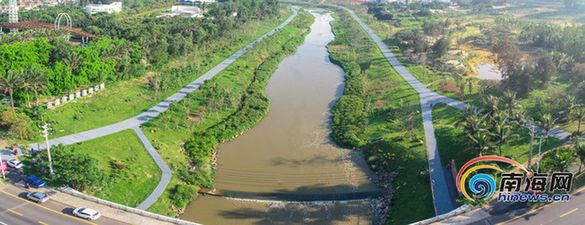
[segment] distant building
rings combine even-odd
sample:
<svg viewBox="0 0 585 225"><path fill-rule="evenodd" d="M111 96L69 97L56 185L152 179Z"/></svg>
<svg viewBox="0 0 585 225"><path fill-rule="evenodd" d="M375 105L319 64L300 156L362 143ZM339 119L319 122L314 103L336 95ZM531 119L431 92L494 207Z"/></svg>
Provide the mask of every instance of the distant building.
<svg viewBox="0 0 585 225"><path fill-rule="evenodd" d="M122 11L122 2L113 2L109 4L89 4L85 6L85 8L86 12L93 15L93 14L100 13L108 13L108 14L120 12Z"/></svg>
<svg viewBox="0 0 585 225"><path fill-rule="evenodd" d="M190 4L188 3L194 4L192 3L208 4L214 3L217 1L215 0L180 0L179 2L181 3L185 3Z"/></svg>
<svg viewBox="0 0 585 225"><path fill-rule="evenodd" d="M195 6L179 5L176 5L172 6L171 11L170 13L165 13L160 16L181 16L187 18L199 18L203 17L203 13L202 11L199 7Z"/></svg>
<svg viewBox="0 0 585 225"><path fill-rule="evenodd" d="M51 7L56 6L73 3L74 0L18 0L18 5L20 10L30 10L35 9L39 7ZM0 13L7 13L8 11L8 0L0 0Z"/></svg>

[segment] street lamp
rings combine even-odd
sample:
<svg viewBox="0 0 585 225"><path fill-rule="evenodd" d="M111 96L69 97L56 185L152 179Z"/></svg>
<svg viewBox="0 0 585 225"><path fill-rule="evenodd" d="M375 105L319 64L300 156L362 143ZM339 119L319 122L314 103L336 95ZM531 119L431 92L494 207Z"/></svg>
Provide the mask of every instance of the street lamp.
<svg viewBox="0 0 585 225"><path fill-rule="evenodd" d="M54 171L53 171L51 154L49 140L48 138L49 134L49 129L48 124L46 124L42 126L43 131L42 132L42 133L45 139L48 156L49 165L48 163L50 175L52 176L54 175Z"/></svg>

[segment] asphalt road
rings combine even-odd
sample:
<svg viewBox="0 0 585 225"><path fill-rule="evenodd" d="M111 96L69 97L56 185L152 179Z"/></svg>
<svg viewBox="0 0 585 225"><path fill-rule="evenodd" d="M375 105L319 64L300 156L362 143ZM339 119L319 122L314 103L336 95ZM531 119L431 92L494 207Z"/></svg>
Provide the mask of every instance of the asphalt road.
<svg viewBox="0 0 585 225"><path fill-rule="evenodd" d="M73 217L71 214L74 208L66 204L51 200L41 204L34 203L25 199L26 192L16 193L13 191L0 190L0 224L13 225L29 225L33 224L50 225L93 225L97 224L112 225L120 225L125 223L109 218L103 216L96 221L89 221Z"/></svg>
<svg viewBox="0 0 585 225"><path fill-rule="evenodd" d="M581 225L585 224L585 192L580 192L572 195L572 199L568 202L561 202L552 204L538 209L532 210L522 215L502 223L497 224L504 225L502 224L511 225Z"/></svg>

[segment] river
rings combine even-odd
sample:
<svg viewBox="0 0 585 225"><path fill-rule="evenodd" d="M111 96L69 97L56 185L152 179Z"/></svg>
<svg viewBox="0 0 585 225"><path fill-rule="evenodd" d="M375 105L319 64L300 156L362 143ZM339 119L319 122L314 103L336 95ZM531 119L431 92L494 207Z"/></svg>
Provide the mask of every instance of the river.
<svg viewBox="0 0 585 225"><path fill-rule="evenodd" d="M343 85L343 70L329 61L326 45L334 39L330 24L332 17L328 13L314 14L315 20L310 32L295 54L286 57L270 79L265 92L271 103L269 114L260 123L242 135L231 141L220 145L215 186L220 192L245 198L301 200L313 200L330 198L377 190L377 186L370 181L371 175L361 152L339 148L333 145L328 138L329 126L330 108L342 93ZM246 201L207 196L201 196L188 206L182 218L205 224L370 224L374 218L373 201L365 200L336 202L292 203L273 201Z"/></svg>

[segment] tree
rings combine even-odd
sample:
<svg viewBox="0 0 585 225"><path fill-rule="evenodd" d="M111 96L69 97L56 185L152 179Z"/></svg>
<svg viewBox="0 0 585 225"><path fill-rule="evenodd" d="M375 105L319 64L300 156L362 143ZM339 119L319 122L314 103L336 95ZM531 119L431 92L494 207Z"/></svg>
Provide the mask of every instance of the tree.
<svg viewBox="0 0 585 225"><path fill-rule="evenodd" d="M432 48L434 53L439 57L441 57L446 54L450 47L450 42L449 40L445 38L441 38L434 44Z"/></svg>
<svg viewBox="0 0 585 225"><path fill-rule="evenodd" d="M539 142L538 159L537 172L539 172L540 164L541 160L542 146L542 141L544 137L548 146L548 137L549 133L554 127L556 123L557 119L552 116L551 114L545 114L541 116L539 123L541 131L540 132L541 134Z"/></svg>
<svg viewBox="0 0 585 225"><path fill-rule="evenodd" d="M582 121L585 120L585 106L580 106L582 107L577 108L573 114L573 118L578 121L577 134L578 134L582 133L580 132Z"/></svg>
<svg viewBox="0 0 585 225"><path fill-rule="evenodd" d="M518 135L512 132L512 126L509 122L509 116L505 113L496 113L491 118L492 124L493 122L492 129L492 135L494 140L497 144L500 157L502 154L502 148L503 144L507 143L510 139L514 137L518 137Z"/></svg>
<svg viewBox="0 0 585 225"><path fill-rule="evenodd" d="M0 88L4 93L9 95L10 99L11 107L14 108L14 98L13 96L16 91L20 88L23 82L23 78L21 74L13 71L9 71L5 76L1 77L0 78Z"/></svg>
<svg viewBox="0 0 585 225"><path fill-rule="evenodd" d="M574 150L576 154L579 158L580 162L579 169L579 173L581 173L582 166L585 162L585 144L579 137L575 136L574 138L573 136Z"/></svg>
<svg viewBox="0 0 585 225"><path fill-rule="evenodd" d="M567 148L565 149L559 149L546 155L546 156L543 160L542 165L544 169L546 172L561 171L567 171L568 168L570 164L575 156L575 153L573 148Z"/></svg>
<svg viewBox="0 0 585 225"><path fill-rule="evenodd" d="M102 187L108 183L108 178L104 170L99 167L96 160L87 154L77 152L73 149L59 145L51 148L52 152L53 166L55 172L55 176L50 176L47 168L48 156L46 151L39 151L26 159L25 169L43 177L49 181L56 185L67 185L75 189L83 191L95 187Z"/></svg>
<svg viewBox="0 0 585 225"><path fill-rule="evenodd" d="M552 77L557 73L557 69L555 64L551 55L547 54L543 54L545 55L543 56L538 59L535 74L535 81L537 81L539 86L542 87L546 87L548 84L551 78Z"/></svg>
<svg viewBox="0 0 585 225"><path fill-rule="evenodd" d="M484 100L487 109L490 116L494 115L499 109L499 104L500 100L498 97L491 95L490 95Z"/></svg>
<svg viewBox="0 0 585 225"><path fill-rule="evenodd" d="M23 80L22 89L25 91L32 91L34 94L38 105L38 93L47 87L48 80L44 73L36 69L30 68L23 70ZM30 99L27 99L27 106L30 107ZM28 96L28 93L25 94Z"/></svg>
<svg viewBox="0 0 585 225"><path fill-rule="evenodd" d="M504 105L507 111L508 115L512 116L513 114L514 116L514 111L519 108L520 108L520 105L516 97L516 93L510 90L507 90L504 94L501 99L502 104Z"/></svg>
<svg viewBox="0 0 585 225"><path fill-rule="evenodd" d="M563 121L568 121L570 120L572 115L573 109L577 106L575 97L571 95L567 95L563 98L561 99L560 104L563 110L562 113L563 117Z"/></svg>

